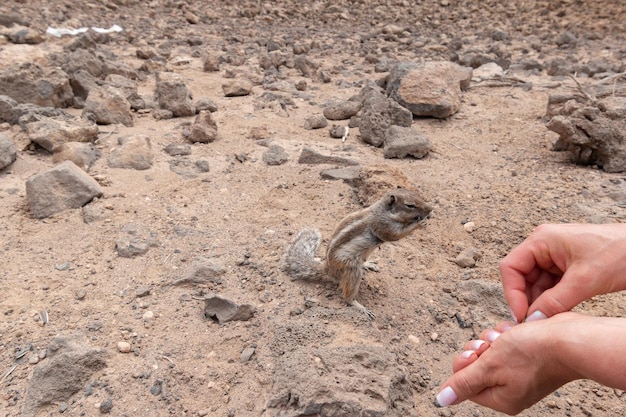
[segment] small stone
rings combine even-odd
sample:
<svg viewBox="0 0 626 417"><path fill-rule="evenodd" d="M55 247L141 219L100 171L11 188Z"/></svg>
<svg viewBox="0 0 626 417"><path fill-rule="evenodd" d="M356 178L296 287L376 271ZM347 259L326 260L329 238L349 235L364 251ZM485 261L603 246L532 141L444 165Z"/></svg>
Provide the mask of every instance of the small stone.
<svg viewBox="0 0 626 417"><path fill-rule="evenodd" d="M131 351L131 347L130 343L124 341L120 341L117 345L118 351L122 353L128 353Z"/></svg>
<svg viewBox="0 0 626 417"><path fill-rule="evenodd" d="M99 407L100 413L105 414L106 414L110 413L113 406L112 399L110 398L108 398L101 402L101 403Z"/></svg>
<svg viewBox="0 0 626 417"><path fill-rule="evenodd" d="M154 313L150 310L148 310L143 314L142 318L145 320L149 320L153 318L154 317Z"/></svg>
<svg viewBox="0 0 626 417"><path fill-rule="evenodd" d="M436 341L437 340L439 336L438 333L435 332L430 335L430 339L433 341Z"/></svg>
<svg viewBox="0 0 626 417"><path fill-rule="evenodd" d="M253 86L251 82L247 80L243 79L235 79L227 82L222 85L222 89L225 97L233 97L246 96L250 94Z"/></svg>
<svg viewBox="0 0 626 417"><path fill-rule="evenodd" d="M152 395L156 396L162 393L162 382L161 380L157 380L151 388L150 391Z"/></svg>
<svg viewBox="0 0 626 417"><path fill-rule="evenodd" d="M255 348L251 347L250 347L243 350L240 356L240 359L242 363L245 363L249 361L254 353L255 353Z"/></svg>
<svg viewBox="0 0 626 417"><path fill-rule="evenodd" d="M28 363L32 365L34 365L38 363L40 359L38 354L34 353L28 356Z"/></svg>
<svg viewBox="0 0 626 417"><path fill-rule="evenodd" d="M60 264L55 265L55 269L56 269L59 271L63 271L68 270L70 266L68 261L67 263L67 261Z"/></svg>
<svg viewBox="0 0 626 417"><path fill-rule="evenodd" d="M60 413L64 413L68 408L68 404L65 402L61 402L59 405L59 411Z"/></svg>
<svg viewBox="0 0 626 417"><path fill-rule="evenodd" d="M84 289L78 289L75 294L75 299L78 300L83 300L86 296L86 290Z"/></svg>
<svg viewBox="0 0 626 417"><path fill-rule="evenodd" d="M465 231L469 233L473 232L475 230L476 226L474 222L471 221L466 223L463 226Z"/></svg>
<svg viewBox="0 0 626 417"><path fill-rule="evenodd" d="M339 125L332 125L329 131L330 136L333 138L338 139L342 139L344 136L346 132L347 127Z"/></svg>
<svg viewBox="0 0 626 417"><path fill-rule="evenodd" d="M182 156L191 155L192 151L191 146L188 144L184 144L172 143L167 145L164 149L164 150L168 155L173 156Z"/></svg>
<svg viewBox="0 0 626 417"><path fill-rule="evenodd" d="M409 335L408 337L408 341L413 344L415 345L419 345L420 343L420 339L417 337L413 335Z"/></svg>
<svg viewBox="0 0 626 417"><path fill-rule="evenodd" d="M310 117L305 120L304 129L309 130L318 129L326 127L328 124L327 119L322 115L315 115Z"/></svg>
<svg viewBox="0 0 626 417"><path fill-rule="evenodd" d="M151 290L151 286L146 285L142 285L137 288L135 292L137 297L142 298L140 297L144 297L150 295Z"/></svg>

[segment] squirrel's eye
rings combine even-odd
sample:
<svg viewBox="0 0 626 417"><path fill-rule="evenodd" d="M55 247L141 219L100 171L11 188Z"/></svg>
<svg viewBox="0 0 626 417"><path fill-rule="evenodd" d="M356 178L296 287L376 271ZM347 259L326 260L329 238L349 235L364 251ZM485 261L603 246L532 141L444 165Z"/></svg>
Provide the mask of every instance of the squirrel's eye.
<svg viewBox="0 0 626 417"><path fill-rule="evenodd" d="M412 204L405 204L405 207L409 209L411 209L411 210L416 208L416 206Z"/></svg>

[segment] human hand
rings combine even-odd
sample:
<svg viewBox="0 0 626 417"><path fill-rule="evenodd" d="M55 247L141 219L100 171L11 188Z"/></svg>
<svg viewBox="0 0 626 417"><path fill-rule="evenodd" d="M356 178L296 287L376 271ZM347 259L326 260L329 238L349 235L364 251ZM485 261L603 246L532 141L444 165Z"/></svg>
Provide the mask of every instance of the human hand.
<svg viewBox="0 0 626 417"><path fill-rule="evenodd" d="M562 312L570 310L581 302L597 295L626 289L626 224L584 225L578 224L540 225L527 239L509 253L500 263L500 271L506 299L516 322L529 321L549 317Z"/></svg>
<svg viewBox="0 0 626 417"><path fill-rule="evenodd" d="M594 319L575 313L564 313L549 319L533 323L526 323L514 326L510 323L501 323L494 329L484 331L480 336L480 340L474 340L467 343L462 353L456 357L453 363L453 375L444 383L436 401L436 405L445 406L456 404L468 399L476 403L507 414L514 415L529 407L567 382L582 377L569 363L568 359L574 356L564 355L558 344L582 329L580 324ZM586 355L593 361L594 356Z"/></svg>

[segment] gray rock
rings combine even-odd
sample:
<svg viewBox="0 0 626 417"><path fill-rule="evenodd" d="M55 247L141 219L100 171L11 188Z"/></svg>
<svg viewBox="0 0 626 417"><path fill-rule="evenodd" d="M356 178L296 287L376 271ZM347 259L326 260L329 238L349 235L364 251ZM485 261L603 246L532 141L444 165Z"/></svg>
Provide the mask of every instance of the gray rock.
<svg viewBox="0 0 626 417"><path fill-rule="evenodd" d="M115 88L122 92L125 97L127 98L137 93L137 83L132 79L126 76L118 74L108 74L105 79L105 85Z"/></svg>
<svg viewBox="0 0 626 417"><path fill-rule="evenodd" d="M91 89L84 105L82 116L99 124L107 125L120 123L129 127L133 126L133 119L130 102L126 98L123 92L115 87L107 86L97 87Z"/></svg>
<svg viewBox="0 0 626 417"><path fill-rule="evenodd" d="M104 64L101 58L94 53L94 48L78 48L72 51L67 60L62 67L63 71L71 76L76 72L82 70L86 71L94 77L100 79L103 75Z"/></svg>
<svg viewBox="0 0 626 417"><path fill-rule="evenodd" d="M384 158L403 158L410 156L417 158L423 158L431 151L432 147L429 139L410 127L390 126L385 135L384 148Z"/></svg>
<svg viewBox="0 0 626 417"><path fill-rule="evenodd" d="M202 98L197 101L195 105L196 109L196 112L205 111L209 111L212 113L216 112L218 110L218 106L215 102L208 98Z"/></svg>
<svg viewBox="0 0 626 417"><path fill-rule="evenodd" d="M41 33L32 28L24 27L18 27L8 33L8 37L11 42L15 44L31 44L31 45L43 43L45 40L45 36Z"/></svg>
<svg viewBox="0 0 626 417"><path fill-rule="evenodd" d="M99 408L100 413L103 414L109 414L111 411L113 407L113 402L111 398L109 397L101 402Z"/></svg>
<svg viewBox="0 0 626 417"><path fill-rule="evenodd" d="M240 355L240 361L243 363L247 363L251 358L255 352L255 348L253 347L248 347L243 350Z"/></svg>
<svg viewBox="0 0 626 417"><path fill-rule="evenodd" d="M203 59L203 70L206 72L215 72L220 70L220 65L224 62L224 58L219 55L212 53L206 53Z"/></svg>
<svg viewBox="0 0 626 417"><path fill-rule="evenodd" d="M336 125L332 125L330 129L329 128L329 133L332 138L339 139L343 138L346 133L347 126Z"/></svg>
<svg viewBox="0 0 626 417"><path fill-rule="evenodd" d="M217 320L221 324L231 321L248 321L253 317L256 310L252 305L246 304L240 305L230 300L228 300L218 296L212 296L205 299L205 307L204 311L205 317Z"/></svg>
<svg viewBox="0 0 626 417"><path fill-rule="evenodd" d="M253 86L251 82L245 79L234 79L226 82L222 85L222 89L224 93L225 97L233 97L246 96L250 94Z"/></svg>
<svg viewBox="0 0 626 417"><path fill-rule="evenodd" d="M62 110L51 107L42 107L29 103L19 103L8 96L4 95L0 95L0 123L5 122L13 125L19 123L23 126L27 123L39 120L40 116L51 117L58 117L62 116L68 118L72 117L69 114Z"/></svg>
<svg viewBox="0 0 626 417"><path fill-rule="evenodd" d="M315 116L308 117L305 121L304 125L304 129L309 130L318 129L326 127L328 124L328 122L324 116L320 115L313 115Z"/></svg>
<svg viewBox="0 0 626 417"><path fill-rule="evenodd" d="M167 154L171 156L182 156L191 155L192 151L191 146L188 144L176 143L172 143L167 145L164 149Z"/></svg>
<svg viewBox="0 0 626 417"><path fill-rule="evenodd" d="M473 247L469 247L460 252L456 259L455 258L455 262L459 267L466 268L471 268L475 266L477 261L482 258L482 253L477 248Z"/></svg>
<svg viewBox="0 0 626 417"><path fill-rule="evenodd" d="M280 415L284 417L292 417L310 415L339 416L382 416L403 417L411 415L413 405L411 384L405 370L397 364L394 355L384 347L372 345L358 345L338 346L329 345L321 347L300 347L293 351L285 352L276 363L273 372L273 381L267 406L270 415ZM304 356L313 360L303 360Z"/></svg>
<svg viewBox="0 0 626 417"><path fill-rule="evenodd" d="M197 160L195 163L196 168L199 172L206 173L210 171L210 165L208 160L200 159L201 160Z"/></svg>
<svg viewBox="0 0 626 417"><path fill-rule="evenodd" d="M150 140L146 135L140 134L118 139L119 146L112 150L108 159L108 165L112 168L118 168L142 170L149 169L152 165L154 157Z"/></svg>
<svg viewBox="0 0 626 417"><path fill-rule="evenodd" d="M560 135L558 141L554 146L555 150L569 150L577 163L585 165L597 165L607 172L626 172L626 97L608 97L601 101L594 103L573 97L569 98L550 96L548 104L547 113L551 118L545 126L550 130Z"/></svg>
<svg viewBox="0 0 626 417"><path fill-rule="evenodd" d="M361 139L365 142L377 147L383 145L388 128L393 125L407 127L411 126L413 117L410 111L384 95L382 89L373 85L365 86L360 94L363 102L363 107L359 123L359 128Z"/></svg>
<svg viewBox="0 0 626 417"><path fill-rule="evenodd" d="M91 89L98 87L98 85L94 76L86 70L80 69L75 72L70 76L69 81L73 91L75 97L81 98L82 100L86 100L88 96Z"/></svg>
<svg viewBox="0 0 626 417"><path fill-rule="evenodd" d="M95 197L100 197L103 193L99 184L90 176L70 161L67 161L45 172L36 175L26 180L26 191L28 203L35 218L44 218L66 209L79 208L85 205Z"/></svg>
<svg viewBox="0 0 626 417"><path fill-rule="evenodd" d="M271 145L264 153L262 157L263 161L268 165L272 166L281 165L285 163L289 160L289 157L285 150L281 146L277 145Z"/></svg>
<svg viewBox="0 0 626 417"><path fill-rule="evenodd" d="M447 118L459 110L461 102L461 89L468 88L472 75L472 69L450 62L443 61L441 62L425 62L421 64L411 63L400 63L391 68L387 81L387 93L389 97L408 109L416 116L429 116L439 118Z"/></svg>
<svg viewBox="0 0 626 417"><path fill-rule="evenodd" d="M17 151L15 145L12 140L2 133L0 133L0 170L4 169L13 163L17 158Z"/></svg>
<svg viewBox="0 0 626 417"><path fill-rule="evenodd" d="M215 141L218 133L217 129L217 125L212 116L211 112L206 110L199 112L190 128L188 139L192 142L209 143Z"/></svg>
<svg viewBox="0 0 626 417"><path fill-rule="evenodd" d="M33 417L37 415L40 408L47 405L66 401L73 395L83 389L91 376L96 372L106 367L106 352L87 345L85 338L79 334L65 336L58 336L51 340L47 349L47 360L38 364L35 368L31 377L25 399L22 417Z"/></svg>
<svg viewBox="0 0 626 417"><path fill-rule="evenodd" d="M294 68L300 71L303 76L308 77L313 77L315 74L319 66L318 64L310 60L304 56L300 55L295 58L294 63Z"/></svg>
<svg viewBox="0 0 626 417"><path fill-rule="evenodd" d="M342 166L354 166L358 165L358 162L347 158L330 155L325 155L319 152L309 148L304 148L302 151L298 161L298 163L303 164L330 164Z"/></svg>
<svg viewBox="0 0 626 417"><path fill-rule="evenodd" d="M349 119L354 116L360 111L362 107L362 103L358 101L346 100L348 101L341 101L330 105L324 108L323 115L329 120L345 120Z"/></svg>
<svg viewBox="0 0 626 417"><path fill-rule="evenodd" d="M25 63L17 67L11 67L4 70L0 71L0 90L2 94L11 97L19 103L31 103L45 107L67 107L71 105L73 101L73 94L67 74L61 70L53 67L42 69L39 65L32 63Z"/></svg>
<svg viewBox="0 0 626 417"><path fill-rule="evenodd" d="M157 74L156 96L160 107L171 111L175 117L185 117L195 115L196 111L192 101L192 97L190 92L187 88L181 76L175 73L169 72L161 72Z"/></svg>
<svg viewBox="0 0 626 417"><path fill-rule="evenodd" d="M116 249L118 256L126 258L131 258L142 255L148 252L150 248L157 245L156 237L148 230L138 223L128 223L122 227L116 243Z"/></svg>
<svg viewBox="0 0 626 417"><path fill-rule="evenodd" d="M362 167L356 166L350 166L348 167L338 168L334 168L321 171L320 175L322 179L335 180L342 180L348 183L352 183L358 179Z"/></svg>
<svg viewBox="0 0 626 417"><path fill-rule="evenodd" d="M56 164L66 161L71 161L83 170L88 171L92 167L95 162L101 155L100 151L91 143L71 142L67 142L54 147L53 154L53 162Z"/></svg>
<svg viewBox="0 0 626 417"><path fill-rule="evenodd" d="M24 126L29 139L34 143L51 152L57 147L68 142L94 142L97 138L98 132L98 128L94 122L76 117L51 117L39 116L37 121L28 123Z"/></svg>

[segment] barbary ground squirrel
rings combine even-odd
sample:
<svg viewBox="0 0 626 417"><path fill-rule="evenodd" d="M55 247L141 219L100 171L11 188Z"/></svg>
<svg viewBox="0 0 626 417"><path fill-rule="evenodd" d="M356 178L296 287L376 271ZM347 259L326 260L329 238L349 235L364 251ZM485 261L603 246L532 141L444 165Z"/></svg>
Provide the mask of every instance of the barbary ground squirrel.
<svg viewBox="0 0 626 417"><path fill-rule="evenodd" d="M402 189L396 189L387 193L379 200L367 208L350 214L341 221L328 244L325 262L315 260L314 255L321 241L321 236L318 230L308 228L303 230L298 234L289 248L283 260L283 269L294 280L323 280L329 278L338 281L344 299L351 305L360 309L371 319L376 318L372 312L355 300L363 276L367 258L371 252L385 242L400 240L408 235L427 219L432 209L423 199L418 192Z"/></svg>

